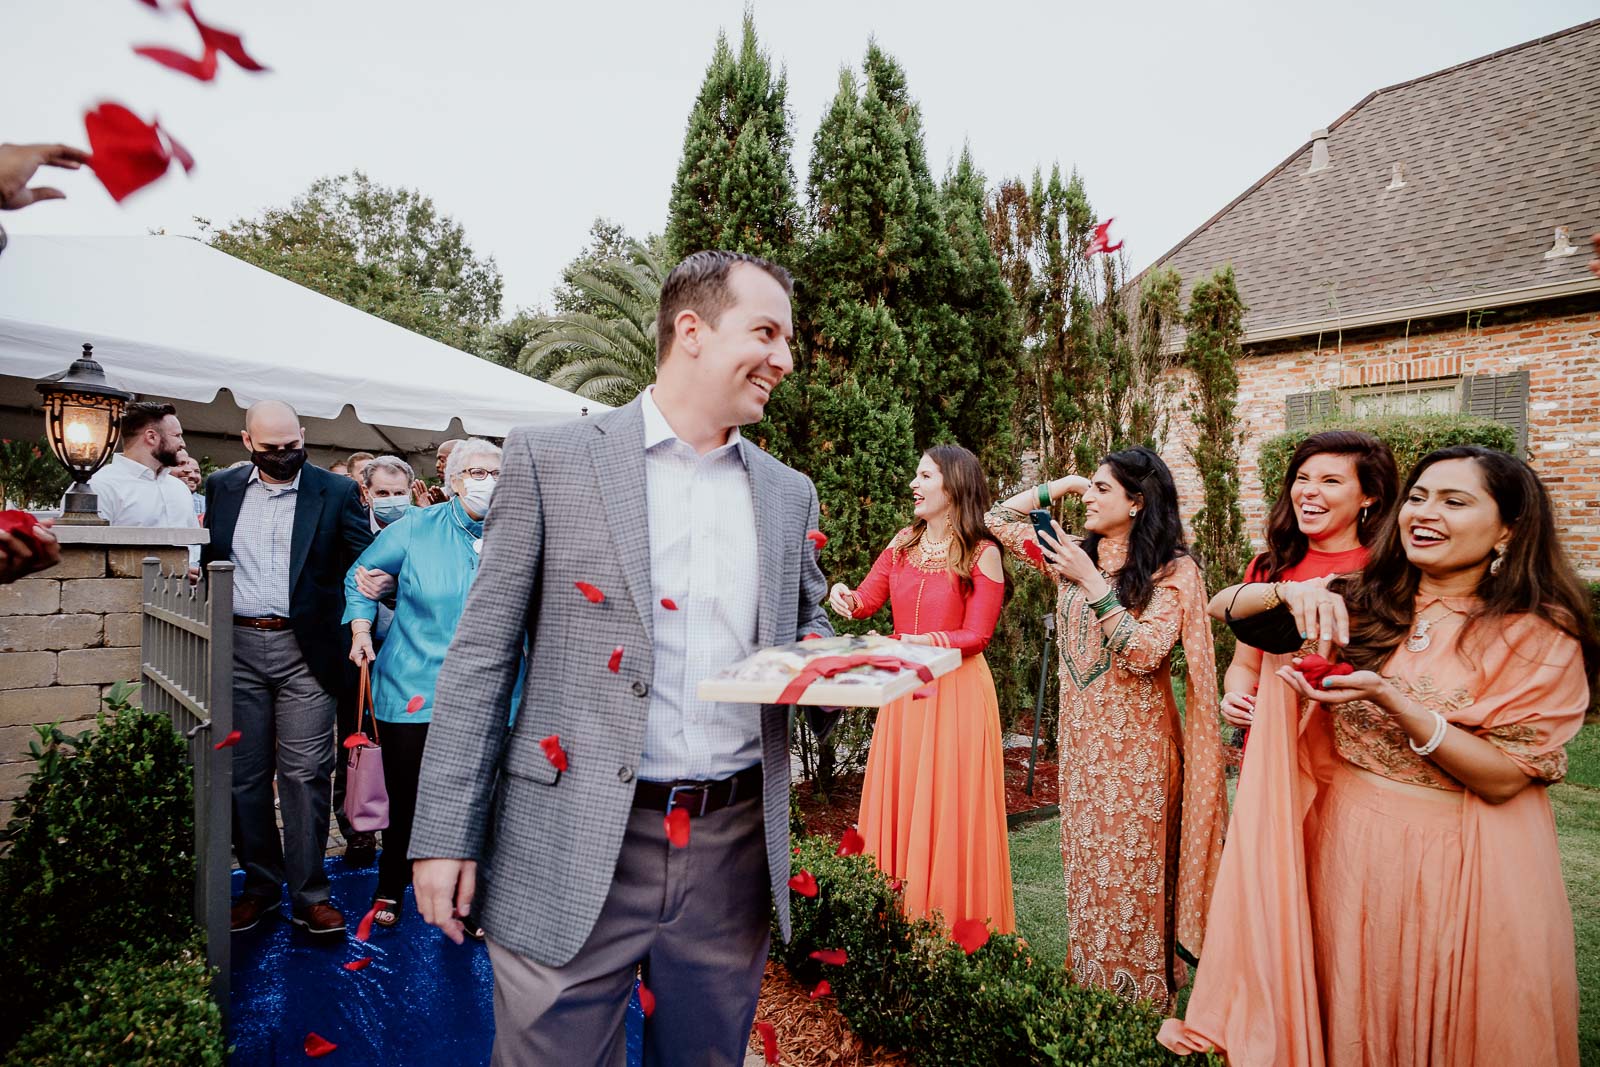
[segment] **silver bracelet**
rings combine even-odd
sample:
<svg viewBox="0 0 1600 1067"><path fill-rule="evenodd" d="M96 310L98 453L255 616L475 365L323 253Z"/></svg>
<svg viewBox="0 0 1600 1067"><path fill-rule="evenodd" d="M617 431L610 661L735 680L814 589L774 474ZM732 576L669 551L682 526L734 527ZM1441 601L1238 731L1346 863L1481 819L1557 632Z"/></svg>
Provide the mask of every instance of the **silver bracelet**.
<svg viewBox="0 0 1600 1067"><path fill-rule="evenodd" d="M1445 737L1449 724L1443 715L1436 710L1429 708L1436 720L1435 730L1427 742L1420 747L1413 741L1407 740L1413 752L1420 756L1430 756L1439 746Z"/></svg>

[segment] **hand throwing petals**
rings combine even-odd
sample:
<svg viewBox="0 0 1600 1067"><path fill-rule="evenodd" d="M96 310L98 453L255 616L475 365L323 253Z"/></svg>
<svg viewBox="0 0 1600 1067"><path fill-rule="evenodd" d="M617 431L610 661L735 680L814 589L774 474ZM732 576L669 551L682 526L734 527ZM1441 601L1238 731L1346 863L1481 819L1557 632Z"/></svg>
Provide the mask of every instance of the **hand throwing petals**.
<svg viewBox="0 0 1600 1067"><path fill-rule="evenodd" d="M609 671L615 673L619 673L624 651L623 646L618 646L614 648L609 657L607 666Z"/></svg>
<svg viewBox="0 0 1600 1067"><path fill-rule="evenodd" d="M319 1058L327 1055L337 1049L338 1045L314 1032L309 1032L306 1036L304 1042L304 1051L306 1056L310 1058Z"/></svg>
<svg viewBox="0 0 1600 1067"><path fill-rule="evenodd" d="M683 808L675 808L664 817L665 831L669 841L674 847L681 848L687 847L690 836L690 817L688 811Z"/></svg>
<svg viewBox="0 0 1600 1067"><path fill-rule="evenodd" d="M818 887L815 877L808 871L802 870L788 880L788 885L791 890L811 899L818 895Z"/></svg>
<svg viewBox="0 0 1600 1067"><path fill-rule="evenodd" d="M810 957L826 965L837 966L844 966L848 961L848 956L845 949L821 949L810 952Z"/></svg>
<svg viewBox="0 0 1600 1067"><path fill-rule="evenodd" d="M989 941L990 933L985 923L977 919L963 919L956 922L952 930L952 938L963 950L969 956Z"/></svg>
<svg viewBox="0 0 1600 1067"><path fill-rule="evenodd" d="M836 856L845 857L861 854L864 850L865 844L863 836L853 827L847 827L841 836L840 843L836 851Z"/></svg>
<svg viewBox="0 0 1600 1067"><path fill-rule="evenodd" d="M559 772L565 772L568 767L568 760L567 755L561 745L558 735L552 735L541 740L540 745L546 757L552 766Z"/></svg>
<svg viewBox="0 0 1600 1067"><path fill-rule="evenodd" d="M240 730L233 730L222 739L214 744L214 750L219 750L237 745L242 736Z"/></svg>
<svg viewBox="0 0 1600 1067"><path fill-rule="evenodd" d="M602 603L605 598L601 590L592 584L584 581L578 581L574 583L576 589L590 602L596 604Z"/></svg>

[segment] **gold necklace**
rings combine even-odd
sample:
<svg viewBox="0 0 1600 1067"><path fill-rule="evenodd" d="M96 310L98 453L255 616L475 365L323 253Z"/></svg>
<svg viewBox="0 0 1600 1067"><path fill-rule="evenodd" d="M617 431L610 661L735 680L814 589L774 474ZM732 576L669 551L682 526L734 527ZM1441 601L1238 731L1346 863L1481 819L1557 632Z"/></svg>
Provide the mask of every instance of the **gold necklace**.
<svg viewBox="0 0 1600 1067"><path fill-rule="evenodd" d="M1405 644L1408 651L1419 653L1425 651L1431 644L1431 629L1459 612L1458 610L1441 601L1437 601L1447 609L1445 613L1433 619L1429 619L1424 615L1419 615L1412 631Z"/></svg>

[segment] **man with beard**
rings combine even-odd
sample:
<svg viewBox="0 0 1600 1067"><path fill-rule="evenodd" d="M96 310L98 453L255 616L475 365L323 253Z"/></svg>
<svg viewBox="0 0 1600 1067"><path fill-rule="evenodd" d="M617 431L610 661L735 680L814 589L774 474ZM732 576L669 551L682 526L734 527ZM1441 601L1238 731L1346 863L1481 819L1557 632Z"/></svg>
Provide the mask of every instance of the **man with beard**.
<svg viewBox="0 0 1600 1067"><path fill-rule="evenodd" d="M96 495L98 515L114 526L181 528L199 526L191 494L181 480L163 475L167 468L178 466L185 446L182 428L173 405L144 402L128 403L120 420L122 450L92 476L88 484Z"/></svg>

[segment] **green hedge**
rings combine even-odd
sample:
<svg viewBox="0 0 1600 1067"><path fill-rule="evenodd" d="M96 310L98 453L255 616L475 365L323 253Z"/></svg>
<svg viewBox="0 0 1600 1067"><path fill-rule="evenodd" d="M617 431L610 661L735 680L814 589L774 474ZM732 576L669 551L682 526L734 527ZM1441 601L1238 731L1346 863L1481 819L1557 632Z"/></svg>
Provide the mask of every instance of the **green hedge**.
<svg viewBox="0 0 1600 1067"><path fill-rule="evenodd" d="M1386 416L1363 419L1340 419L1323 422L1307 428L1280 433L1263 441L1259 449L1258 471L1267 508L1275 502L1294 449L1307 437L1316 432L1332 429L1357 430L1371 434L1388 444L1393 453L1402 484L1419 458L1436 449L1456 444L1473 444L1517 454L1517 435L1515 429L1505 423L1462 415L1435 414L1412 416Z"/></svg>
<svg viewBox="0 0 1600 1067"><path fill-rule="evenodd" d="M7 1067L98 1067L109 1064L160 1067L181 1064L197 1067L222 1067L226 1060L220 1013L210 998L209 977L202 946L192 943L173 956L169 949L156 952L129 951L98 966L75 980L71 994L24 1035L5 1062Z"/></svg>
<svg viewBox="0 0 1600 1067"><path fill-rule="evenodd" d="M774 954L798 981L809 986L826 977L851 1030L864 1041L913 1052L918 1064L983 1065L1098 1065L1102 1067L1140 1067L1157 1064L1222 1065L1217 1056L1174 1057L1155 1041L1162 1013L1148 1003L1131 1004L1108 992L1073 985L1064 969L1032 958L1025 944L1013 935L998 935L969 957L934 923L906 919L898 896L869 856L837 857L833 840L818 836L800 839L792 866L810 871L820 887L815 899L793 895L793 938L787 946L774 934ZM809 957L813 950L843 948L850 959L841 967L823 965Z"/></svg>

